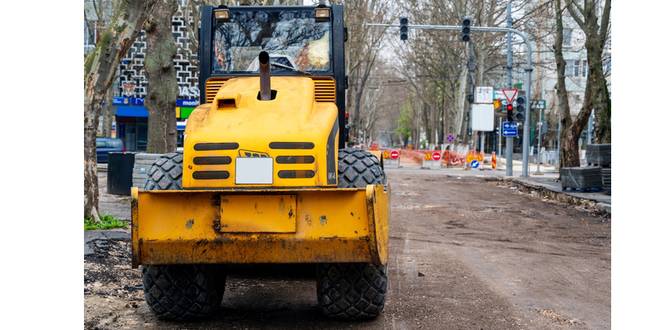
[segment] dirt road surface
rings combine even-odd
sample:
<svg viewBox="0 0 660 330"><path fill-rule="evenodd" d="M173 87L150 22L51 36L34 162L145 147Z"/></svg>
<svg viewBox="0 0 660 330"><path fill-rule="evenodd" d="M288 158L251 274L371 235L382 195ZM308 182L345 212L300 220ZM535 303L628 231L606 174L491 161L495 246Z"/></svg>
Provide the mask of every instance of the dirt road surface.
<svg viewBox="0 0 660 330"><path fill-rule="evenodd" d="M221 314L210 320L186 324L158 321L150 312L143 299L140 269L131 269L128 241L93 241L95 254L85 257L85 328L272 328L465 329L604 329L610 327L610 220L575 207L541 199L498 181L487 181L482 178L456 177L435 174L431 171L394 169L387 172L393 191L390 231L389 289L384 314L371 322L351 323L325 320L316 307L315 285L311 270L305 267L244 270L229 277ZM128 215L128 199L102 195L102 212ZM270 278L264 279L254 276L265 271Z"/></svg>

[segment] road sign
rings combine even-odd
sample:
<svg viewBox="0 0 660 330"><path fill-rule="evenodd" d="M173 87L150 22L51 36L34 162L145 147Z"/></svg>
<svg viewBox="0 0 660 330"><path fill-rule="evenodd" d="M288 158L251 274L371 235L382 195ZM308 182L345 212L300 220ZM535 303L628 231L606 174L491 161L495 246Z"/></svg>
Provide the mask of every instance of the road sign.
<svg viewBox="0 0 660 330"><path fill-rule="evenodd" d="M507 104L512 104L512 103L516 96L518 92L518 90L516 89L502 89L502 93L503 93L507 101Z"/></svg>
<svg viewBox="0 0 660 330"><path fill-rule="evenodd" d="M488 104L472 104L470 116L471 120L471 129L474 131L485 131L489 132L494 130L494 108L492 102Z"/></svg>
<svg viewBox="0 0 660 330"><path fill-rule="evenodd" d="M432 159L436 161L440 160L441 156L441 153L437 151L436 151L432 153Z"/></svg>
<svg viewBox="0 0 660 330"><path fill-rule="evenodd" d="M450 143L454 141L455 139L455 138L452 134L448 134L447 137L447 141Z"/></svg>
<svg viewBox="0 0 660 330"><path fill-rule="evenodd" d="M502 131L502 136L507 137L518 137L518 133L517 122L502 122L502 126L501 133Z"/></svg>
<svg viewBox="0 0 660 330"><path fill-rule="evenodd" d="M498 99L494 99L496 100L493 100L493 105L496 111L497 111L501 110L502 106L502 101Z"/></svg>
<svg viewBox="0 0 660 330"><path fill-rule="evenodd" d="M546 108L546 100L540 99L542 100L532 100L530 103L531 110L532 109L536 109L545 110Z"/></svg>
<svg viewBox="0 0 660 330"><path fill-rule="evenodd" d="M475 169L479 167L480 164L479 161L475 160L472 160L470 164L471 168Z"/></svg>
<svg viewBox="0 0 660 330"><path fill-rule="evenodd" d="M493 87L489 86L478 86L476 87L475 88L475 103L492 103L493 101Z"/></svg>
<svg viewBox="0 0 660 330"><path fill-rule="evenodd" d="M390 153L390 158L393 159L397 159L399 156L399 151L395 150L392 150Z"/></svg>

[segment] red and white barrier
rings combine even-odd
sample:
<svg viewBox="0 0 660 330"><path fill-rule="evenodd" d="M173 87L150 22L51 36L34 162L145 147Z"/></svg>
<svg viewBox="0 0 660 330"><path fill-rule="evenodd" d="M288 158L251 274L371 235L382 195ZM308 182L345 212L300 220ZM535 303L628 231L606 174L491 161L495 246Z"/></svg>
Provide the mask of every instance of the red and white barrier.
<svg viewBox="0 0 660 330"><path fill-rule="evenodd" d="M383 150L383 165L389 167L396 167L396 168L400 167L400 157L401 155L399 150Z"/></svg>

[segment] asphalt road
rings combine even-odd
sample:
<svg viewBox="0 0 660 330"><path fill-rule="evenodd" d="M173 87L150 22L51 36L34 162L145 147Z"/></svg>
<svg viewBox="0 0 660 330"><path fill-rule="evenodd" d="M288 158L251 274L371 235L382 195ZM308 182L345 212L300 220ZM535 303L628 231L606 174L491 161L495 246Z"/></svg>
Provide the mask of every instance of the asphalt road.
<svg viewBox="0 0 660 330"><path fill-rule="evenodd" d="M384 314L373 321L358 324L325 320L316 307L315 285L310 268L300 267L288 269L248 269L229 277L221 314L207 321L183 324L157 321L142 299L140 270L131 270L127 241L94 241L96 253L85 258L85 328L92 328L284 328L457 329L601 329L610 327L610 220L575 207L541 199L501 183L477 178L458 178L435 174L431 171L389 170L388 176L393 192L390 228L389 292ZM129 199L101 195L101 211L118 215L128 214ZM266 272L270 278L264 279L257 275Z"/></svg>

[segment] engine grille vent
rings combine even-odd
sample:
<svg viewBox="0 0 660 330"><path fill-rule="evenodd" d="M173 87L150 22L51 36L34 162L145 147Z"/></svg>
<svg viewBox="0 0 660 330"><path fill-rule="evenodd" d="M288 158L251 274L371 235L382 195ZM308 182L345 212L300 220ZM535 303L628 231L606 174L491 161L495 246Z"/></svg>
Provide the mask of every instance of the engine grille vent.
<svg viewBox="0 0 660 330"><path fill-rule="evenodd" d="M330 78L313 78L315 87L315 98L316 102L330 102L334 103L336 100L336 88L335 81Z"/></svg>
<svg viewBox="0 0 660 330"><path fill-rule="evenodd" d="M205 91L206 103L212 103L215 97L219 90L225 83L228 79L229 78L211 78L206 81Z"/></svg>
<svg viewBox="0 0 660 330"><path fill-rule="evenodd" d="M329 102L333 103L336 102L336 86L335 81L331 78L313 78L315 89L315 98L316 102ZM205 95L206 99L206 103L212 103L219 90L229 78L210 78L206 83Z"/></svg>

